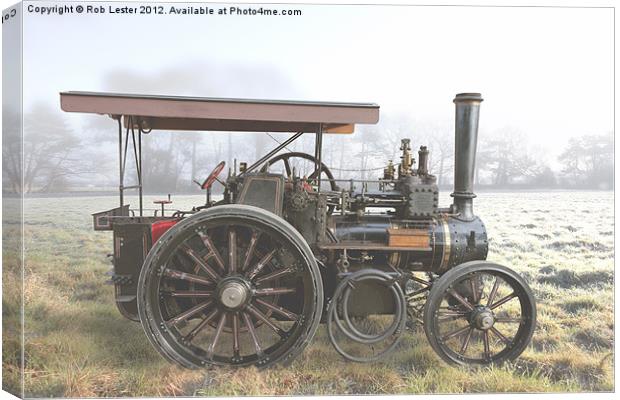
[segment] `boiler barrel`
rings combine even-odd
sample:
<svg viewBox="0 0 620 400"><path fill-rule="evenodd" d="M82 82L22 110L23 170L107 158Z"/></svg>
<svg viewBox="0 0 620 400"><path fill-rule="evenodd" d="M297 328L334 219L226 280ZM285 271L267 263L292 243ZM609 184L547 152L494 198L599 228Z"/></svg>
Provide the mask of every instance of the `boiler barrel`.
<svg viewBox="0 0 620 400"><path fill-rule="evenodd" d="M386 264L388 259L396 266L405 269L442 273L454 266L469 261L486 259L488 248L486 229L480 218L474 217L470 220L461 220L444 214L425 221L402 220L388 216L377 215L360 217L335 216L331 217L330 230L344 248L348 244L359 248L361 244L368 245L369 250L365 250L373 259L373 268L378 266L374 264ZM389 229L413 229L418 235L421 230L428 234L429 248L413 248L407 251L397 250L391 251L388 245L389 241ZM363 250L351 250L347 253L352 257L356 258L357 253ZM376 247L382 247L379 251Z"/></svg>

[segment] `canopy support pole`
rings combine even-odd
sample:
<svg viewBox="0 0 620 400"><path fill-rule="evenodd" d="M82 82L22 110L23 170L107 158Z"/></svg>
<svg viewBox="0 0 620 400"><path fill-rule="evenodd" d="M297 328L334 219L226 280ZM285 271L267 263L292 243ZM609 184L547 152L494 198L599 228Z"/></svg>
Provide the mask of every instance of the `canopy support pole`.
<svg viewBox="0 0 620 400"><path fill-rule="evenodd" d="M119 186L120 208L122 209L124 205L123 186L124 173L123 164L123 143L122 138L123 140L122 129L122 116L118 116L118 125L119 133L118 131L119 151Z"/></svg>
<svg viewBox="0 0 620 400"><path fill-rule="evenodd" d="M319 195L321 191L322 159L322 146L323 128L323 124L319 123L316 133L315 146L315 171L318 171L318 185L317 192Z"/></svg>
<svg viewBox="0 0 620 400"><path fill-rule="evenodd" d="M139 132L139 144L138 148L139 156L139 183L140 189L139 187L140 207L140 216L144 215L143 214L143 181L142 176L143 178L142 171L143 173L142 166L142 129L140 129Z"/></svg>
<svg viewBox="0 0 620 400"><path fill-rule="evenodd" d="M131 189L138 189L139 203L139 215L143 217L143 192L142 169L142 128L138 129L138 138L137 142L133 116L127 117L127 126L123 144L122 120L122 116L118 116L117 120L119 129L119 189L120 207L124 207L124 191ZM130 132L132 140L134 158L136 169L137 185L129 186L124 186L124 179L126 168L127 154L129 147L129 142Z"/></svg>

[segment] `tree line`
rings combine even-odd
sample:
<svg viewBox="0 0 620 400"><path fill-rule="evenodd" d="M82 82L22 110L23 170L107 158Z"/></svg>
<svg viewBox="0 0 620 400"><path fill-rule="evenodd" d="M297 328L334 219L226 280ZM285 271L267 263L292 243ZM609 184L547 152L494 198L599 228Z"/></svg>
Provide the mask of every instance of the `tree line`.
<svg viewBox="0 0 620 400"><path fill-rule="evenodd" d="M523 133L509 126L492 132L480 132L478 138L475 172L475 185L479 188L502 189L595 189L608 190L613 189L614 161L614 137L612 132L593 134L586 134L568 139L558 156L550 158L547 150L539 146ZM429 162L429 171L435 175L440 186L452 185L453 179L454 157L454 127L448 124L442 125L432 122L411 121L404 117L385 121L382 127L362 128L362 133L356 137L358 151L355 155L359 172L352 174L366 179L363 171L370 165L384 165L386 158L395 162L400 162L400 138L410 137L417 147L411 146L415 151L421 145L426 145L430 151Z"/></svg>
<svg viewBox="0 0 620 400"><path fill-rule="evenodd" d="M23 166L18 162L22 144L19 139L19 117L5 110L5 129L3 148L3 192L52 193L75 191L112 191L118 188L118 141L116 121L98 116L84 119L89 122L78 130L69 125L64 114L47 105L36 105L24 117ZM599 133L570 138L557 158L551 159L523 133L508 127L492 132L480 132L475 174L476 187L498 189L551 189L555 188L578 189L613 189L614 159L612 133ZM283 135L267 135L263 133L248 133L152 132L143 139L143 180L147 192L168 193L192 193L200 191L194 180L202 180L219 161L224 160L229 168L241 161L252 163L274 147ZM410 120L405 117L384 116L380 126L359 127L354 135L325 135L323 161L332 168L336 179L378 179L388 160L399 163L401 138L411 138L413 150L424 144L430 149L429 168L441 186L451 185L453 176L454 150L453 128L448 124ZM315 135L306 135L285 150L313 153ZM135 169L130 152L128 157L126 185L135 184Z"/></svg>

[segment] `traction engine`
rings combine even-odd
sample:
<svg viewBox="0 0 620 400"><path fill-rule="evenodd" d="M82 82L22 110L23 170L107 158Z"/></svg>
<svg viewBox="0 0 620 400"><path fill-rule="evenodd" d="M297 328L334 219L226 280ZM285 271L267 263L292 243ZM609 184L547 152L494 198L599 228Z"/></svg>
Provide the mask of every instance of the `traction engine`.
<svg viewBox="0 0 620 400"><path fill-rule="evenodd" d="M358 362L376 361L403 344L402 336L422 327L433 349L446 362L465 365L486 365L514 359L525 350L534 332L537 306L527 282L510 268L487 261L488 235L482 220L474 214L473 182L481 95L473 92L456 95L454 185L452 205L440 207L436 177L429 170L429 149L421 145L415 156L410 139L401 140L399 164L390 161L376 180L337 180L321 159L323 128L339 133L357 123L377 123L379 106L372 104L291 102L89 94L68 92L66 108L71 111L113 114L118 105L145 112L152 105L151 116L128 116L125 147L134 128L139 130L136 156L141 172L141 137L154 129L248 130L261 128L297 133L250 166L243 162L229 170L227 179L218 180L225 163L221 162L206 179L198 183L206 192L205 204L164 216L169 199L159 202L162 212L151 217L143 216L141 176L139 215L130 215L129 206L123 204L123 162L121 166L121 207L94 215L95 229L114 231L113 280L118 308L128 318L141 322L148 339L165 358L189 369L210 365L264 367L293 360L307 346L321 323L325 325L330 342L345 359ZM305 132L316 132L315 156L297 152L277 154ZM214 200L210 188L217 182L224 186L222 198ZM119 114L119 156L122 160L122 122ZM91 99L92 107L84 107L84 98Z"/></svg>

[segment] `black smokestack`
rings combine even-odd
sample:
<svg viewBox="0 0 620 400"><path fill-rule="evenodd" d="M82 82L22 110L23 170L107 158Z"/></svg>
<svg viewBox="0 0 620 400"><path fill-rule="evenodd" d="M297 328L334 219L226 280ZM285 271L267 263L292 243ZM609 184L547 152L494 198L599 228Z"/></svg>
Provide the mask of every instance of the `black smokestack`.
<svg viewBox="0 0 620 400"><path fill-rule="evenodd" d="M480 93L462 93L456 95L454 102L456 106L455 125L455 160L454 191L451 195L454 199L454 207L460 219L469 220L474 219L473 206L473 198L477 196L473 192L473 185L477 140L480 104L483 100Z"/></svg>

